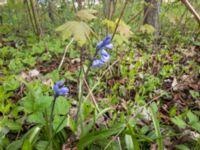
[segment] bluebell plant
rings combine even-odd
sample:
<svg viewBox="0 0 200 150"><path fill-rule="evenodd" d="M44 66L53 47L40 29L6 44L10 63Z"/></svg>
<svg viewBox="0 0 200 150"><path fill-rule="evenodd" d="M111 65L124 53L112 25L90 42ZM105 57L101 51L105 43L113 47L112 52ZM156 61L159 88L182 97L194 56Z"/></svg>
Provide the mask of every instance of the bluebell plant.
<svg viewBox="0 0 200 150"><path fill-rule="evenodd" d="M69 89L66 87L62 85L64 85L64 81L62 80L61 80L57 82L56 83L53 88L53 89L55 93L55 97L62 96L64 96L68 94L69 93Z"/></svg>
<svg viewBox="0 0 200 150"><path fill-rule="evenodd" d="M50 117L51 123L53 120L53 115L55 104L57 97L62 96L64 96L68 94L69 93L69 89L68 88L64 86L64 82L65 81L61 80L57 82L56 83L53 88L54 92L54 97L52 105L51 116L50 115L51 119Z"/></svg>
<svg viewBox="0 0 200 150"><path fill-rule="evenodd" d="M97 54L101 57L100 59L96 59L96 57L93 61L92 66L94 68L98 67L102 67L104 64L110 60L110 56L105 49L109 49L108 50L113 48L113 44L111 43L112 37L113 36L109 35L107 36L102 40L104 41L99 42L96 47L96 48L98 52Z"/></svg>
<svg viewBox="0 0 200 150"><path fill-rule="evenodd" d="M65 81L61 80L57 82L56 82L54 86L53 85L54 94L54 98L52 104L50 118L50 139L51 137L50 141L52 142L53 135L53 115L55 106L56 100L59 96L64 96L68 94L69 92L69 91L68 87L64 86L64 82ZM52 147L52 143L50 144Z"/></svg>

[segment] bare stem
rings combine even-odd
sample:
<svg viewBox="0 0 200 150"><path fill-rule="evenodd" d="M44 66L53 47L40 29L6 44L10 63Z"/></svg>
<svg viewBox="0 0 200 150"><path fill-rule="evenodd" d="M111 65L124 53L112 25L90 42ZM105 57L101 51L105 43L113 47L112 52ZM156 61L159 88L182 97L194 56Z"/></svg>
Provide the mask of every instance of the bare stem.
<svg viewBox="0 0 200 150"><path fill-rule="evenodd" d="M55 94L54 97L52 104L50 118L50 149L53 150L53 145L52 141L53 135L53 123L54 117L53 117L55 105L57 96Z"/></svg>
<svg viewBox="0 0 200 150"><path fill-rule="evenodd" d="M128 3L128 0L126 0L126 1L122 10L119 18L115 27L115 29L112 36L112 41L116 33L118 27L121 19L124 13L126 7Z"/></svg>
<svg viewBox="0 0 200 150"><path fill-rule="evenodd" d="M74 40L74 38L72 38L68 45L66 47L61 61L59 65L58 70L60 70L64 62L64 61L66 54L67 51L69 47L72 43Z"/></svg>

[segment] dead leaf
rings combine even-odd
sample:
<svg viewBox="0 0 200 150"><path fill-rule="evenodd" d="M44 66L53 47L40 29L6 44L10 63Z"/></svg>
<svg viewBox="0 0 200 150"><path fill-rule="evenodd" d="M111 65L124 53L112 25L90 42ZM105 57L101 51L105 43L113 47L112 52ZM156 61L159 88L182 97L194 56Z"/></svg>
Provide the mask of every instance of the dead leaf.
<svg viewBox="0 0 200 150"><path fill-rule="evenodd" d="M40 73L37 69L34 69L28 72L29 76L33 78L38 77Z"/></svg>
<svg viewBox="0 0 200 150"><path fill-rule="evenodd" d="M177 87L178 83L176 77L174 77L172 84L172 89L175 91L179 90L178 89L178 85Z"/></svg>

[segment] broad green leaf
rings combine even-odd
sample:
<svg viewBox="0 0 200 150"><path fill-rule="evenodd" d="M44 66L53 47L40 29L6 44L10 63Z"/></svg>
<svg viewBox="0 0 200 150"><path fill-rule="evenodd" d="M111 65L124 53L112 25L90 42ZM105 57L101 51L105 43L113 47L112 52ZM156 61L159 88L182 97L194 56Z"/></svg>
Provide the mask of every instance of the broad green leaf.
<svg viewBox="0 0 200 150"><path fill-rule="evenodd" d="M22 128L20 123L15 121L9 120L8 120L6 124L7 127L11 130L20 131Z"/></svg>
<svg viewBox="0 0 200 150"><path fill-rule="evenodd" d="M181 145L177 145L175 146L177 150L190 150L190 148L189 148L185 145L179 144Z"/></svg>
<svg viewBox="0 0 200 150"><path fill-rule="evenodd" d="M45 125L45 120L42 113L40 112L36 112L28 116L28 122L33 123L44 125Z"/></svg>
<svg viewBox="0 0 200 150"><path fill-rule="evenodd" d="M20 83L19 81L15 79L15 76L9 76L6 80L6 82L5 80L3 84L4 90L9 91L16 90L18 87L19 89Z"/></svg>
<svg viewBox="0 0 200 150"><path fill-rule="evenodd" d="M200 133L200 122L196 122L192 124L191 125L192 128Z"/></svg>
<svg viewBox="0 0 200 150"><path fill-rule="evenodd" d="M6 150L18 150L22 147L23 141L24 140L17 140L11 143L7 146Z"/></svg>
<svg viewBox="0 0 200 150"><path fill-rule="evenodd" d="M108 137L118 133L122 131L123 130L125 126L123 125L117 127L106 129L104 129L99 131L95 131L91 133L87 134L81 138L77 146L79 150L80 149L83 149L94 142L102 139L108 138Z"/></svg>
<svg viewBox="0 0 200 150"><path fill-rule="evenodd" d="M189 123L192 124L198 122L199 119L198 118L195 114L190 111L188 111L187 114L188 120L189 118Z"/></svg>
<svg viewBox="0 0 200 150"><path fill-rule="evenodd" d="M199 92L194 90L191 90L189 91L193 98L196 98L200 97L200 93Z"/></svg>
<svg viewBox="0 0 200 150"><path fill-rule="evenodd" d="M67 117L65 116L60 116L56 115L54 118L53 125L54 130L56 130L56 133L60 131L65 127L67 126Z"/></svg>
<svg viewBox="0 0 200 150"><path fill-rule="evenodd" d="M69 38L71 38L71 36L73 36L75 40L79 42L80 45L82 45L86 43L86 42L89 38L91 33L93 33L92 29L84 22L80 21L81 22L77 21L69 21L67 22L56 29L56 31L61 32L61 33L63 40L65 40Z"/></svg>
<svg viewBox="0 0 200 150"><path fill-rule="evenodd" d="M40 142L36 143L36 149L39 150L45 150L47 146L49 143L48 141L38 141Z"/></svg>
<svg viewBox="0 0 200 150"><path fill-rule="evenodd" d="M96 18L97 17L93 15L95 15L97 11L92 9L83 9L85 10L81 10L76 13L76 16L80 19L84 21L89 21Z"/></svg>
<svg viewBox="0 0 200 150"><path fill-rule="evenodd" d="M127 149L128 150L134 150L133 141L131 136L127 134L125 136L125 141Z"/></svg>
<svg viewBox="0 0 200 150"><path fill-rule="evenodd" d="M186 127L186 123L179 117L175 116L177 117L175 117L170 120L180 128L185 128Z"/></svg>
<svg viewBox="0 0 200 150"><path fill-rule="evenodd" d="M32 150L32 146L30 142L28 141L30 140L25 140L22 147L22 150Z"/></svg>
<svg viewBox="0 0 200 150"><path fill-rule="evenodd" d="M55 108L55 112L54 110L55 114L60 115L65 115L69 110L70 106L70 102L63 97L58 97L58 99L56 101Z"/></svg>

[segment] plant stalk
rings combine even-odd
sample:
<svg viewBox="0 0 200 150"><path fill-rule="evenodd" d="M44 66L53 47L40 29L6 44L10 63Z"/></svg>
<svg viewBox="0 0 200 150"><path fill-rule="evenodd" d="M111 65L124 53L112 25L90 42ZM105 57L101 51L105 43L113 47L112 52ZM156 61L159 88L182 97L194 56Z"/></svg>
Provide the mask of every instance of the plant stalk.
<svg viewBox="0 0 200 150"><path fill-rule="evenodd" d="M52 140L53 134L53 127L54 113L55 105L57 97L57 95L54 95L53 101L52 104L51 110L50 114L51 112L50 117L50 149L53 150L53 142L52 144L53 138Z"/></svg>
<svg viewBox="0 0 200 150"><path fill-rule="evenodd" d="M122 10L119 18L115 27L115 29L112 36L112 40L113 40L116 33L118 27L121 19L125 11L126 7L128 3L128 0L126 0Z"/></svg>

